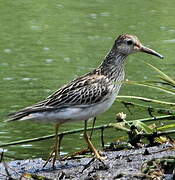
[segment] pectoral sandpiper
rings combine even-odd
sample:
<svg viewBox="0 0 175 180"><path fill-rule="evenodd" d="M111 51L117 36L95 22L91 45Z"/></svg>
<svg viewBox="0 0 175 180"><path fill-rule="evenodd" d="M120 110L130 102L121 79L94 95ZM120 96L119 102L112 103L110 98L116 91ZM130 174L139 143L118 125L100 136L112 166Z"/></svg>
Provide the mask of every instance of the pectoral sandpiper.
<svg viewBox="0 0 175 180"><path fill-rule="evenodd" d="M130 54L137 52L144 52L158 57L163 59L163 56L153 50L142 45L136 36L125 34L120 36L116 39L112 48L106 56L101 64L95 69L91 72L72 81L67 84L59 89L44 100L38 103L31 106L25 108L11 115L9 121L14 121L18 120L22 121L29 120L35 120L41 122L55 122L55 143L53 149L45 165L52 159L53 161L53 166L54 168L57 156L59 156L60 148L60 144L58 138L58 129L61 124L67 122L79 121L80 120L85 121L84 137L90 149L94 153L96 158L101 159L102 158L91 142L87 134L86 129L86 123L88 119L95 117L109 109L115 100L124 79L124 64L126 57Z"/></svg>

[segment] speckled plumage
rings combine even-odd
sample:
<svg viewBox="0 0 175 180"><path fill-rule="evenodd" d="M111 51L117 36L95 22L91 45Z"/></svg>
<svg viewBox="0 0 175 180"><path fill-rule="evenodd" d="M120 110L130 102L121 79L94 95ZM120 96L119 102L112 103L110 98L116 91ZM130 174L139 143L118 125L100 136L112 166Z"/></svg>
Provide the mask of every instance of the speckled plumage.
<svg viewBox="0 0 175 180"><path fill-rule="evenodd" d="M14 121L15 120L33 120L57 122L67 121L72 120L76 120L73 116L71 112L69 118L64 118L62 114L60 120L59 116L59 111L62 112L67 110L71 108L76 108L79 110L75 113L80 113L81 110L87 112L87 108L94 108L90 111L92 111L101 103L105 103L106 100L107 107L102 108L100 112L93 113L89 112L89 118L87 115L84 117L79 117L77 120L83 120L88 119L95 116L109 108L108 101L108 99L111 106L117 95L121 85L121 82L124 78L124 72L123 65L126 55L119 55L115 56L115 54L111 55L114 49L112 49L101 65L96 69L89 73L72 81L64 86L48 97L44 100L34 105L21 110L21 111L17 112L12 115L10 120ZM52 112L52 117L48 119L48 117ZM56 115L53 118L53 113ZM45 120L45 118L47 113L47 117ZM45 113L42 115L40 114Z"/></svg>
<svg viewBox="0 0 175 180"><path fill-rule="evenodd" d="M59 154L60 150L60 139L58 142L58 131L59 125L66 122L70 122L80 120L84 120L85 122L84 137L88 145L91 150L95 154L96 158L103 160L103 159L93 145L90 140L86 132L87 124L86 124L88 119L96 116L106 111L113 104L120 89L122 82L124 79L124 63L127 56L132 53L137 52L143 52L157 56L160 58L163 58L163 56L153 50L143 46L137 38L137 37L131 35L125 34L119 36L115 41L114 45L105 58L99 67L95 69L91 72L72 81L67 84L48 97L44 100L38 103L21 110L11 115L9 121L24 120L36 120L40 122L52 122L56 123L55 130L55 143L52 151L49 157L44 166L45 166L53 156L53 167L54 167L56 159Z"/></svg>
<svg viewBox="0 0 175 180"><path fill-rule="evenodd" d="M115 42L112 48L107 55L99 67L95 69L91 72L72 81L67 84L48 97L44 100L38 103L21 110L15 113L10 117L10 121L21 120L33 120L53 122L64 122L78 120L86 120L99 114L104 112L111 106L115 99L119 91L121 84L124 79L124 61L128 55L134 52L141 51L141 49L145 48L135 36L125 34L118 37ZM79 117L77 118L78 115L74 114L79 112ZM130 41L131 45L126 43ZM159 55L158 53L153 55ZM151 52L156 52L152 50Z"/></svg>

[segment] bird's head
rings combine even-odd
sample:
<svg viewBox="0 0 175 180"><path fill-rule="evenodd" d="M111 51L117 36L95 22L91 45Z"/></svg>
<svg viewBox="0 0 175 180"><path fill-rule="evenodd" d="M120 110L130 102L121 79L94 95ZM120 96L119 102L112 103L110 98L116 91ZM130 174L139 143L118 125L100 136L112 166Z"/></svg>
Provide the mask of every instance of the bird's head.
<svg viewBox="0 0 175 180"><path fill-rule="evenodd" d="M163 56L157 52L147 47L143 46L137 37L133 35L123 34L125 35L120 35L116 40L114 45L118 52L124 54L124 55L128 55L132 53L139 52L144 52L158 57L162 59L163 59Z"/></svg>

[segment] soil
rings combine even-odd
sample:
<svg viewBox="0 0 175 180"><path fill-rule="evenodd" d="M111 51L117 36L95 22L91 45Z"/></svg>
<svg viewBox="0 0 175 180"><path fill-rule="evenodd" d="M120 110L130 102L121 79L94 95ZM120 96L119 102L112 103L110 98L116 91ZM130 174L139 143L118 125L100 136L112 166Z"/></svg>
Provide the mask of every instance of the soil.
<svg viewBox="0 0 175 180"><path fill-rule="evenodd" d="M166 175L164 169L162 175L159 168L159 172L156 168L155 172L156 171L160 173L148 173L150 171L145 171L146 173L140 170L145 166L145 162L159 158L167 158L171 157L171 159L175 157L175 152L172 148L170 144L161 145L152 147L145 147L137 149L126 150L116 151L111 151L103 152L107 159L102 162L96 159L92 158L79 158L75 159L65 160L61 162L56 162L56 166L53 170L51 163L48 163L46 167L42 168L45 161L40 158L36 159L18 160L17 161L5 162L0 164L0 179L23 179L21 180L30 179L44 179L42 180L51 179L55 179L62 180L66 179L77 180L108 180L119 179L123 180L138 179L164 179L169 180L174 178L175 180L175 175L173 175L174 169L174 161L173 165L168 167L169 169Z"/></svg>

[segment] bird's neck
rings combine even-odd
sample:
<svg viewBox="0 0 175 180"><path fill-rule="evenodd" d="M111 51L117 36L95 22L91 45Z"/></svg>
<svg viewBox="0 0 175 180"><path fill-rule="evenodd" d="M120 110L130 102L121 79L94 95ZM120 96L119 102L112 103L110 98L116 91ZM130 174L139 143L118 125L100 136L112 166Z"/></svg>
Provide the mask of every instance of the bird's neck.
<svg viewBox="0 0 175 180"><path fill-rule="evenodd" d="M124 77L124 62L127 55L119 53L115 47L113 47L109 52L103 61L100 65L95 71L102 75L104 75L111 81L117 81L121 80L122 81Z"/></svg>

